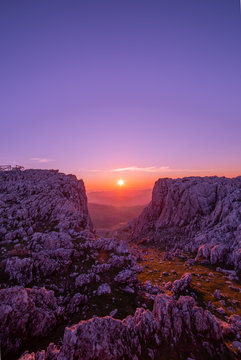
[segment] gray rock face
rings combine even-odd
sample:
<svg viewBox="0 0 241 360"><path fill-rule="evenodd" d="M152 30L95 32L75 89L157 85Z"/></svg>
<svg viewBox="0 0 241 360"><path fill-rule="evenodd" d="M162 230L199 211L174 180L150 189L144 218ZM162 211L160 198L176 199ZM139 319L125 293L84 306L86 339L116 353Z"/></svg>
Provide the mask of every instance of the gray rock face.
<svg viewBox="0 0 241 360"><path fill-rule="evenodd" d="M46 350L30 354L26 352L21 356L21 360L120 359L166 359L167 355L172 359L186 359L190 355L197 360L206 359L231 359L222 338L223 334L236 334L240 328L240 318L233 316L228 323L220 323L207 311L197 306L194 299L189 296L182 296L188 290L191 280L191 275L187 273L180 280L169 283L168 290L173 292L173 297L159 294L165 291L149 283L140 286L137 276L142 267L136 265L137 256L132 255L126 242L109 239L98 238L91 231L92 227L87 208L87 202L83 182L78 180L73 176L61 174L55 171L28 170L23 172L17 171L6 173L0 173L0 241L1 245L0 260L0 339L3 358L16 359L24 350L44 347L56 337L57 330L64 332L63 343L59 344L50 343ZM218 246L227 246L225 242L216 243L209 248L204 241L204 248L200 250L200 256L210 258L210 253L214 262L221 257L226 256L226 250ZM182 222L177 216L173 224L170 217L170 224L176 228L197 230L198 226L192 219L197 217L199 213L192 210L191 216L187 210L188 222ZM146 308L154 303L153 311L142 308L136 309L137 304ZM114 319L107 314L119 317L124 320ZM180 236L180 243L188 245ZM236 276L229 269L228 276ZM136 308L135 316L126 316L133 313ZM153 210L158 211L156 202ZM206 208L205 200L201 205Z"/></svg>
<svg viewBox="0 0 241 360"><path fill-rule="evenodd" d="M144 291L148 293L149 294L155 295L161 293L163 293L163 290L160 289L160 287L153 285L151 281L146 281L142 286Z"/></svg>
<svg viewBox="0 0 241 360"><path fill-rule="evenodd" d="M221 262L222 263L232 265L237 269L241 270L241 177L231 179L214 177L192 177L180 179L159 179L155 184L152 196L152 201L139 217L129 224L128 227L122 230L121 234L126 236L129 240L138 241L146 237L152 240L155 244L164 248L179 248L196 253L198 250L197 259L203 257L209 260L213 264Z"/></svg>
<svg viewBox="0 0 241 360"><path fill-rule="evenodd" d="M167 295L156 295L154 304L153 312L138 307L134 316L130 316L121 321L110 317L100 318L96 317L87 321L83 321L69 328L65 329L63 344L59 349L52 344L46 351L42 351L36 354L24 354L20 360L34 360L38 359L49 360L51 359L62 360L83 359L81 360L100 359L112 360L115 359L166 359L167 352L170 359L187 359L186 353L191 353L197 359L224 359L228 352L223 343L222 336L222 328L209 311L205 311L201 308L196 306L194 299L190 297L180 297L178 301Z"/></svg>
<svg viewBox="0 0 241 360"><path fill-rule="evenodd" d="M172 291L174 296L177 297L181 294L183 294L189 287L191 283L192 277L193 276L189 273L184 273L180 280L175 280L173 283Z"/></svg>
<svg viewBox="0 0 241 360"><path fill-rule="evenodd" d="M53 291L48 291L44 288L38 289L26 289L17 287L6 289L0 289L0 332L1 344L3 355L10 354L19 349L24 341L41 338L47 335L55 326L57 324L58 310L57 302ZM8 350L6 353L6 347Z"/></svg>
<svg viewBox="0 0 241 360"><path fill-rule="evenodd" d="M33 341L36 336L42 338L48 335L52 328L67 321L70 316L75 313L75 319L83 317L87 311L90 315L97 312L105 315L110 314L110 310L116 307L116 303L133 301L138 283L137 277L138 269L133 258L127 251L129 245L120 243L112 239L102 239L88 238L86 233L80 233L77 238L73 237L68 240L67 245L72 255L65 254L64 249L48 250L44 247L39 253L31 252L28 258L13 257L2 261L2 267L6 266L4 271L9 275L9 281L0 285L7 288L0 290L0 318L3 317L0 322L0 339L4 356L17 352L27 341ZM30 241L30 248L43 244L47 241L42 242L42 236L34 239L34 244ZM105 263L101 263L102 253L108 251L108 258ZM97 308L96 302L100 296L104 304ZM46 300L53 307L47 312L45 305ZM16 286L14 284L33 287L32 289ZM34 307L34 300L37 300L38 312ZM128 286L132 291L126 296L126 290ZM31 329L32 323L36 326L35 330ZM38 299L44 296L44 301ZM39 331L35 337L36 329ZM123 265L126 269L123 273ZM104 300L106 295L108 302ZM45 287L40 289L41 285Z"/></svg>
<svg viewBox="0 0 241 360"><path fill-rule="evenodd" d="M125 302L134 301L138 282L137 278L138 268L127 244L122 241L98 238L91 231L92 227L87 208L87 200L83 182L77 180L75 176L60 174L56 171L28 170L22 172L16 171L0 174L0 242L1 246L0 259L0 318L0 334L1 350L4 358L16 357L19 350L41 338L50 336L50 332L56 327L64 326L74 316L76 322L91 317L95 314L104 316L110 313L118 305L123 307ZM126 295L127 287L133 292Z"/></svg>
<svg viewBox="0 0 241 360"><path fill-rule="evenodd" d="M1 239L10 240L21 239L32 234L34 232L52 231L81 230L92 227L87 208L87 200L83 180L77 180L74 175L66 175L54 170L26 170L22 172L18 171L0 172L0 228L2 233L5 232L5 236Z"/></svg>
<svg viewBox="0 0 241 360"><path fill-rule="evenodd" d="M231 315L228 320L228 322L221 322L222 331L224 336L230 337L235 336L239 339L241 338L241 317L237 315Z"/></svg>
<svg viewBox="0 0 241 360"><path fill-rule="evenodd" d="M99 286L97 291L97 295L100 296L104 294L110 294L111 292L111 290L110 286L106 283L104 284L103 284Z"/></svg>

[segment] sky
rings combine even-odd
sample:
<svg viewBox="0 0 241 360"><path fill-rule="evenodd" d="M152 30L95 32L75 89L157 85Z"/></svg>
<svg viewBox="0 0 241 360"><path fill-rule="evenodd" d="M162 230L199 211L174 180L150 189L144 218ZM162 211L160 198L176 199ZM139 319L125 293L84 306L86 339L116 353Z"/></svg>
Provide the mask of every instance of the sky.
<svg viewBox="0 0 241 360"><path fill-rule="evenodd" d="M241 17L239 0L67 0L1 0L0 8L0 164L19 164L29 168L49 168L75 174L84 180L86 187L91 190L114 188L118 179L123 178L126 187L141 188L152 187L155 180L162 177L203 176L207 175L230 176L241 175Z"/></svg>

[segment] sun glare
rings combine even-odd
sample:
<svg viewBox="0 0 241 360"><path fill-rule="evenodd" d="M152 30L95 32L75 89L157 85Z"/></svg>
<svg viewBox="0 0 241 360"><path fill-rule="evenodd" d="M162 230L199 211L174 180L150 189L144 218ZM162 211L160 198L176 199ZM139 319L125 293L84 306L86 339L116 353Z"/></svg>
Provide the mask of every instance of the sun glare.
<svg viewBox="0 0 241 360"><path fill-rule="evenodd" d="M117 182L117 183L121 188L124 184L124 180L123 179L119 179Z"/></svg>

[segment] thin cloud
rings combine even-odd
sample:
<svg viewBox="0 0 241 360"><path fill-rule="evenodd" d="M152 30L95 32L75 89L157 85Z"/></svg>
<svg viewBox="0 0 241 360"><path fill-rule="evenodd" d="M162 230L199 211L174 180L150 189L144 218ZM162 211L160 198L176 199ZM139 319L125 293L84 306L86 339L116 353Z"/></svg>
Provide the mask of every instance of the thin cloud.
<svg viewBox="0 0 241 360"><path fill-rule="evenodd" d="M111 171L118 172L123 172L127 171L128 172L138 172L157 173L162 173L185 172L190 172L188 173L195 172L211 172L219 170L217 169L197 169L177 168L172 168L168 166L162 166L158 167L154 166L147 167L129 166L131 167L119 168L114 169Z"/></svg>
<svg viewBox="0 0 241 360"><path fill-rule="evenodd" d="M95 173L122 172L136 172L157 173L180 173L203 172L211 172L219 170L217 169L197 169L177 168L172 168L169 166L154 166L144 167L134 166L131 166L127 167L111 169L81 169L78 171L85 172Z"/></svg>
<svg viewBox="0 0 241 360"><path fill-rule="evenodd" d="M105 171L106 170L96 169L89 169L91 170L87 170L85 171L96 173Z"/></svg>
<svg viewBox="0 0 241 360"><path fill-rule="evenodd" d="M36 157L32 158L31 158L28 160L40 163L46 163L56 161L53 159L47 158L43 158Z"/></svg>
<svg viewBox="0 0 241 360"><path fill-rule="evenodd" d="M211 172L220 170L218 168L204 169L185 169L187 168L181 169L182 168L178 169L170 169L170 171L181 172Z"/></svg>
<svg viewBox="0 0 241 360"><path fill-rule="evenodd" d="M87 169L83 168L78 170L80 171L78 172L90 172L97 173L106 171L107 170L99 169Z"/></svg>
<svg viewBox="0 0 241 360"><path fill-rule="evenodd" d="M156 166L147 167L143 167L131 166L129 167L123 168L119 168L113 169L113 171L118 172L130 171L131 172L150 172L148 173L157 172L163 172L170 171L170 167L168 166L154 167Z"/></svg>

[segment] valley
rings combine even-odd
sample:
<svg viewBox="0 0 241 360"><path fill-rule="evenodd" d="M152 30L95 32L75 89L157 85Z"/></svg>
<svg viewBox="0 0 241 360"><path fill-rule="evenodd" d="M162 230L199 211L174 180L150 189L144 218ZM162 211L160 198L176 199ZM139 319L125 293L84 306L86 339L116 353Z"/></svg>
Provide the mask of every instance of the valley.
<svg viewBox="0 0 241 360"><path fill-rule="evenodd" d="M88 203L88 207L95 231L99 236L111 237L116 235L118 229L127 226L128 222L139 216L146 206L145 205L127 206L117 206L109 205L94 203Z"/></svg>

